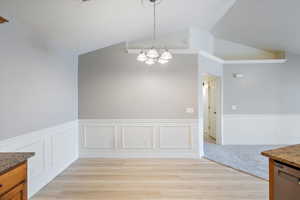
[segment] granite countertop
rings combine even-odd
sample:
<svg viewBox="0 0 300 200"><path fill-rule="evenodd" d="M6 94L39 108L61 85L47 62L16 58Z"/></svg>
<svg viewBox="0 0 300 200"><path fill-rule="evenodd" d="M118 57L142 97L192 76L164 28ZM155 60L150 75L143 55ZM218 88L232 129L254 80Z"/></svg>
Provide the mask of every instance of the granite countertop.
<svg viewBox="0 0 300 200"><path fill-rule="evenodd" d="M6 172L24 162L31 157L34 156L34 153L0 153L0 175Z"/></svg>
<svg viewBox="0 0 300 200"><path fill-rule="evenodd" d="M262 156L263 155L277 161L290 165L295 167L300 168L300 144L298 145L289 146L277 149L262 152Z"/></svg>

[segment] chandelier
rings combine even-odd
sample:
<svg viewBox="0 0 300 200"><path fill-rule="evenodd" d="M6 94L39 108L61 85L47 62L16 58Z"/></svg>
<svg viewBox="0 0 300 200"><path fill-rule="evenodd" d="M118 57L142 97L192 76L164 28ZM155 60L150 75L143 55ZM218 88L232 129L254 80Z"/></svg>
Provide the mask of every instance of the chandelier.
<svg viewBox="0 0 300 200"><path fill-rule="evenodd" d="M165 48L165 49L156 48L155 46L156 42L156 38L157 32L156 34L157 29L156 20L156 9L157 5L162 1L160 0L148 0L153 7L153 34L152 47L148 49L142 49L137 57L137 60L141 62L143 62L149 65L152 65L156 63L165 64L169 62L173 57L171 53L168 49Z"/></svg>

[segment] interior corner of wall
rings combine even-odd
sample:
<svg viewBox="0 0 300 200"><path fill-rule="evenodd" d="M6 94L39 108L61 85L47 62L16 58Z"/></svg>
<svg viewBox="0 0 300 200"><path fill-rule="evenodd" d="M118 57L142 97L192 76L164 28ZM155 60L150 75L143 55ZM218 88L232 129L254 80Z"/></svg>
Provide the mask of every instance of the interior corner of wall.
<svg viewBox="0 0 300 200"><path fill-rule="evenodd" d="M192 49L205 51L209 53L212 53L213 51L213 44L214 36L209 32L205 30L202 30L196 27L191 27L189 30L190 34L189 43L190 48Z"/></svg>

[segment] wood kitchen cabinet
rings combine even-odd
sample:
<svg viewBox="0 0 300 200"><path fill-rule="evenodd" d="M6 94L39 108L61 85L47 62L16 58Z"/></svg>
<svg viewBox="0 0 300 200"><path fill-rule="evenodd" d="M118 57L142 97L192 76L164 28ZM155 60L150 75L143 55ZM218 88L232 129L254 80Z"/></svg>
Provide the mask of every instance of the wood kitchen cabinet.
<svg viewBox="0 0 300 200"><path fill-rule="evenodd" d="M27 200L27 162L25 162L0 175L0 200Z"/></svg>
<svg viewBox="0 0 300 200"><path fill-rule="evenodd" d="M294 145L286 147L262 152L262 155L269 157L269 200L300 200L300 145Z"/></svg>

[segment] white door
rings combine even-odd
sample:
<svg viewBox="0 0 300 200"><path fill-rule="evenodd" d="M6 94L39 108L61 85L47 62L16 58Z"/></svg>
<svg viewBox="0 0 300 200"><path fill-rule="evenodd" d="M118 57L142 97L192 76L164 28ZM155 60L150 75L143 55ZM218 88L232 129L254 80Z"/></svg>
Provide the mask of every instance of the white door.
<svg viewBox="0 0 300 200"><path fill-rule="evenodd" d="M204 135L205 137L209 137L209 122L208 111L209 103L208 105L209 100L208 95L208 82L206 79L203 83L203 117L204 131Z"/></svg>
<svg viewBox="0 0 300 200"><path fill-rule="evenodd" d="M216 139L217 129L216 131L217 121L217 84L217 80L216 79L212 79L208 81L208 122L209 136L210 136L215 139Z"/></svg>

